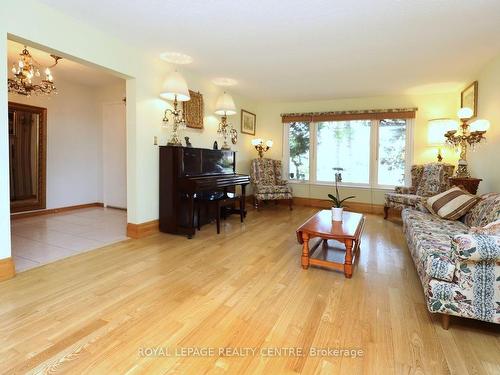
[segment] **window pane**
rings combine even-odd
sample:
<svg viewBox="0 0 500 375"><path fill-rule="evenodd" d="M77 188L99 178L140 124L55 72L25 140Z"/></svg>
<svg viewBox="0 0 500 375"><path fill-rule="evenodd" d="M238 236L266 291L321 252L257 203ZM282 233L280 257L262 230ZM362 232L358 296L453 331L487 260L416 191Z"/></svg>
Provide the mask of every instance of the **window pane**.
<svg viewBox="0 0 500 375"><path fill-rule="evenodd" d="M290 157L289 162L289 178L297 180L309 180L309 160L310 140L309 123L301 122L289 123L289 153Z"/></svg>
<svg viewBox="0 0 500 375"><path fill-rule="evenodd" d="M343 182L369 184L370 158L370 140L371 120L356 120L354 121L342 121L322 122L318 123L317 138L317 180L327 182L334 180L334 172L332 168L339 167L344 169L342 172L342 178Z"/></svg>
<svg viewBox="0 0 500 375"><path fill-rule="evenodd" d="M406 127L406 120L402 119L388 119L380 121L379 130L379 149L378 172L378 185L400 185L404 184L405 164Z"/></svg>

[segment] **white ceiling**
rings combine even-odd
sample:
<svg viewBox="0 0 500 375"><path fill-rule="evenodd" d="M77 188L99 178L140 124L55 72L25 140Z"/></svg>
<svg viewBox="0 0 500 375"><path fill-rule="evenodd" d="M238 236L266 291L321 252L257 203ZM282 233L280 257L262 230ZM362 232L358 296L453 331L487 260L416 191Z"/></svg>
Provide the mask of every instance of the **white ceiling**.
<svg viewBox="0 0 500 375"><path fill-rule="evenodd" d="M58 79L88 86L97 87L116 84L124 81L123 80L109 73L94 67L87 66L65 58L59 60L58 64L51 70L56 88ZM34 60L41 65L40 72L43 79L45 68L54 64L54 60L50 55L50 53L36 49L28 45L27 47ZM17 63L20 54L24 47L24 45L14 41L8 40L7 48L8 50L8 57L9 79L13 75L10 71L13 63Z"/></svg>
<svg viewBox="0 0 500 375"><path fill-rule="evenodd" d="M271 100L309 100L409 93L426 93L456 90L475 77L482 66L500 53L500 0L494 0L260 0L150 0L134 1L112 0L41 0L61 11L131 43L139 45L155 56L165 51L177 51L193 56L194 62L188 67L209 78L224 76L236 79L240 83L233 90L256 98Z"/></svg>

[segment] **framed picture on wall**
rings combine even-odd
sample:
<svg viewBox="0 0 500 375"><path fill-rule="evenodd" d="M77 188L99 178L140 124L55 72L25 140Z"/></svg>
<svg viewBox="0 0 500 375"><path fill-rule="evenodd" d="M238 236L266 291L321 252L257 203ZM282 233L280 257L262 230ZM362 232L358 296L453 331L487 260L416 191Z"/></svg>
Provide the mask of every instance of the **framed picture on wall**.
<svg viewBox="0 0 500 375"><path fill-rule="evenodd" d="M252 113L242 109L241 112L241 133L245 134L254 135L255 135L256 129L256 115Z"/></svg>
<svg viewBox="0 0 500 375"><path fill-rule="evenodd" d="M461 108L466 107L471 108L473 111L473 117L477 117L478 90L478 81L474 81L461 92Z"/></svg>
<svg viewBox="0 0 500 375"><path fill-rule="evenodd" d="M189 90L191 100L183 102L183 110L186 122L186 126L189 128L199 129L203 129L204 125L203 122L204 110L203 97L201 93Z"/></svg>

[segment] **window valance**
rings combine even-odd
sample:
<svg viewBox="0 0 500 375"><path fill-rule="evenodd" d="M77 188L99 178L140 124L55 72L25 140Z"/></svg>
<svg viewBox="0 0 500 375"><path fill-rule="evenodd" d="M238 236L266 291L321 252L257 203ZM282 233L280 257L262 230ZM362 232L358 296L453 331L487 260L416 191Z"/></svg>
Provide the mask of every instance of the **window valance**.
<svg viewBox="0 0 500 375"><path fill-rule="evenodd" d="M415 115L418 108L412 108L383 109L367 110L358 110L342 111L320 112L298 113L285 113L281 114L283 124L284 123L299 122L310 122L333 121L363 120L380 119L404 119L415 118Z"/></svg>

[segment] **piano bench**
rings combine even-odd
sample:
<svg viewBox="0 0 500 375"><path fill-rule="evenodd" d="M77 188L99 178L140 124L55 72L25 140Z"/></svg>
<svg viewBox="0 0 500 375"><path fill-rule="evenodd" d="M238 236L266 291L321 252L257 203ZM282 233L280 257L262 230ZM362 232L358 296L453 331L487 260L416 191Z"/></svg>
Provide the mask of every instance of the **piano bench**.
<svg viewBox="0 0 500 375"><path fill-rule="evenodd" d="M228 193L215 194L201 195L196 197L195 201L196 205L196 209L197 221L198 230L200 230L200 209L201 205L215 205L216 211L216 222L217 234L220 234L221 208L231 206L238 202L239 206L238 210L240 217L240 221L243 223L245 215L243 196L228 192Z"/></svg>

